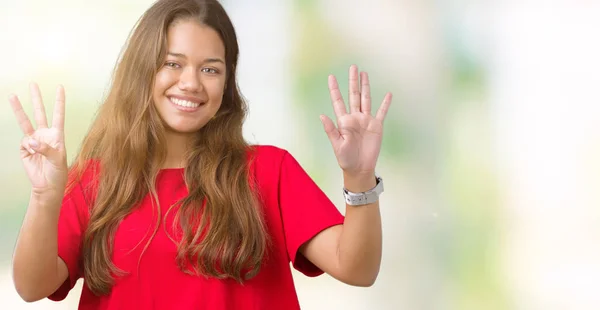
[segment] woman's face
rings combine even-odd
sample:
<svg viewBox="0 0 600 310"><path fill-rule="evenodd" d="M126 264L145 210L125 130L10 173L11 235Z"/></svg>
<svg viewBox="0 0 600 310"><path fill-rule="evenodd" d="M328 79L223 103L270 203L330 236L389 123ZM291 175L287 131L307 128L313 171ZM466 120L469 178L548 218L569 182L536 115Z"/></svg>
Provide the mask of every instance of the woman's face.
<svg viewBox="0 0 600 310"><path fill-rule="evenodd" d="M156 76L153 93L154 104L168 132L172 133L187 134L197 132L215 115L221 106L227 75L225 61L225 47L218 33L211 28L192 21L183 21L173 22L168 31L167 42L167 55L162 66Z"/></svg>

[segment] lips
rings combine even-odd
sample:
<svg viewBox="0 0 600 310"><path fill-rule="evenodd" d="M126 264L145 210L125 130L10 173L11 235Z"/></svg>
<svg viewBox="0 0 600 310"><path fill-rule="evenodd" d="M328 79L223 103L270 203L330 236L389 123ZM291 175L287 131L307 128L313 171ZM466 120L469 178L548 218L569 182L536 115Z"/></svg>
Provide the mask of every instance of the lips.
<svg viewBox="0 0 600 310"><path fill-rule="evenodd" d="M182 100L177 98L172 97L171 99L170 97L171 102L172 102L177 105L184 107L191 108L196 108L200 106L202 104L200 103L186 100Z"/></svg>
<svg viewBox="0 0 600 310"><path fill-rule="evenodd" d="M180 110L189 112L197 110L200 107L205 103L204 101L197 98L192 97L174 96L168 96L169 101L177 108Z"/></svg>

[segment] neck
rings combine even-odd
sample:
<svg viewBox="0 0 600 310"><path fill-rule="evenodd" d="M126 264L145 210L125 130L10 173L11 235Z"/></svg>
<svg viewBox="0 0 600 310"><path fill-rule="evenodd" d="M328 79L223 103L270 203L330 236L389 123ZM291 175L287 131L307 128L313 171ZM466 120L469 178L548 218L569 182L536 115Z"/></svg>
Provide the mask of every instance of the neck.
<svg viewBox="0 0 600 310"><path fill-rule="evenodd" d="M162 168L166 169L171 168L181 168L185 167L185 157L188 150L189 146L192 141L192 135L173 132L166 132L167 156Z"/></svg>

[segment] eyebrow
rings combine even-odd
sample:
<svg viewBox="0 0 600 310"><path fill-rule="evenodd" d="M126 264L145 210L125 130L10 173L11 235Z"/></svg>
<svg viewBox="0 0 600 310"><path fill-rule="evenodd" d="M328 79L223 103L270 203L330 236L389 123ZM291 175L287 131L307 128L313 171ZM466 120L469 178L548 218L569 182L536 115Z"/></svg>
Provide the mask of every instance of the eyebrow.
<svg viewBox="0 0 600 310"><path fill-rule="evenodd" d="M225 64L225 63L222 59L218 58L208 58L203 61L206 63L220 63ZM180 58L187 59L186 55L182 54L183 53L168 52L168 55L171 56Z"/></svg>

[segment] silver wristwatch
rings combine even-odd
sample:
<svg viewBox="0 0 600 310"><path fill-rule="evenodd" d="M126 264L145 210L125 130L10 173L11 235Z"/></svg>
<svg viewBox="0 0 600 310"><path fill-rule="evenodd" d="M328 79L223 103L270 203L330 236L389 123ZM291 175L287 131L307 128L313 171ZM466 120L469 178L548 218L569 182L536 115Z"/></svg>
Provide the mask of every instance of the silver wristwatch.
<svg viewBox="0 0 600 310"><path fill-rule="evenodd" d="M370 204L375 202L379 200L379 196L384 190L383 185L383 181L381 177L375 174L376 180L376 186L368 191L359 193L355 193L351 192L344 188L343 189L343 193L345 200L348 205L355 206Z"/></svg>

